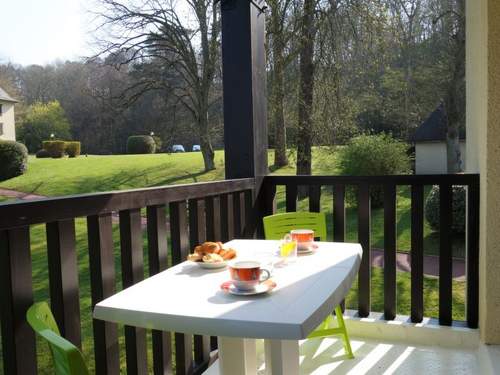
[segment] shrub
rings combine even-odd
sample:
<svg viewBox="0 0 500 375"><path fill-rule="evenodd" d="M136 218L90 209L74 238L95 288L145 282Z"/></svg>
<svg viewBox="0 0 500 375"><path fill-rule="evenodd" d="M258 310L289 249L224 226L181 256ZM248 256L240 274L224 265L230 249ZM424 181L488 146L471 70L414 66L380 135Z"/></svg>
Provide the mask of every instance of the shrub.
<svg viewBox="0 0 500 375"><path fill-rule="evenodd" d="M452 201L452 232L457 233L465 233L466 193L466 189L462 186L453 186L452 191L453 200ZM439 231L440 225L439 215L440 207L439 186L433 186L426 200L425 209L425 216L429 224L434 231Z"/></svg>
<svg viewBox="0 0 500 375"><path fill-rule="evenodd" d="M65 143L67 142L61 141L44 141L43 144L43 149L44 149L49 153L52 158L62 158L65 154Z"/></svg>
<svg viewBox="0 0 500 375"><path fill-rule="evenodd" d="M136 136L130 136L127 141L127 154L151 154L155 152L156 147L154 139L150 136L144 135L140 135Z"/></svg>
<svg viewBox="0 0 500 375"><path fill-rule="evenodd" d="M20 175L24 173L27 169L28 155L28 151L26 147L22 144L14 141L0 141L0 181L9 179Z"/></svg>
<svg viewBox="0 0 500 375"><path fill-rule="evenodd" d="M42 149L38 151L37 150L36 157L37 158L50 158L50 154L47 150L43 149Z"/></svg>
<svg viewBox="0 0 500 375"><path fill-rule="evenodd" d="M360 176L381 175L408 174L410 170L410 159L406 152L408 145L385 134L377 135L362 135L354 138L344 147L340 150L338 160L340 173L343 175ZM371 202L373 207L379 207L383 205L383 191L381 186L371 186ZM351 189L348 195L349 200L354 201L355 189Z"/></svg>
<svg viewBox="0 0 500 375"><path fill-rule="evenodd" d="M81 143L77 141L72 141L68 142L65 142L65 151L67 155L71 158L77 157L80 156L81 152Z"/></svg>
<svg viewBox="0 0 500 375"><path fill-rule="evenodd" d="M154 137L153 135L153 139L155 143L155 152L160 152L162 148L162 141L160 137L155 135Z"/></svg>

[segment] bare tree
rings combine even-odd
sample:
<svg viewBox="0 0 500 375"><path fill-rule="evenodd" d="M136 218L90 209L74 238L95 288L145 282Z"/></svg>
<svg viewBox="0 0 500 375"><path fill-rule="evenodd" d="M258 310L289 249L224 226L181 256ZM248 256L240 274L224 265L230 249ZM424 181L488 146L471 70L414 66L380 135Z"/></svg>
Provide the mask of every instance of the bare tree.
<svg viewBox="0 0 500 375"><path fill-rule="evenodd" d="M271 126L274 130L274 140L275 148L274 165L277 167L288 165L286 129L284 111L284 101L285 97L284 88L284 71L294 53L289 51L288 55L286 55L286 46L293 34L290 28L291 23L289 11L293 4L292 0L268 0L267 3L269 7L270 11L268 19L267 31L270 46L269 51L271 67L270 104Z"/></svg>
<svg viewBox="0 0 500 375"><path fill-rule="evenodd" d="M316 31L315 18L315 12L316 0L303 0L303 10L300 28L299 79L298 119L297 150L297 175L310 175L311 171L312 157L311 153L313 130L312 112L314 85L314 51Z"/></svg>
<svg viewBox="0 0 500 375"><path fill-rule="evenodd" d="M445 29L448 37L450 54L449 63L449 68L451 73L451 77L449 81L444 102L444 107L446 112L447 124L446 134L447 164L447 173L457 173L463 171L459 138L461 129L465 128L465 0L447 0L447 9L444 15L445 19Z"/></svg>
<svg viewBox="0 0 500 375"><path fill-rule="evenodd" d="M215 169L214 156L210 133L211 128L208 116L211 103L211 96L219 53L220 21L215 1L209 0L186 0L184 7L171 1L147 0L99 0L103 10L98 14L102 21L99 30L104 31L105 37L100 39L101 50L99 55L116 54L124 54L128 56L128 60L119 62L129 64L135 61L143 62L154 59L161 61L165 70L174 70L179 79L167 80L156 77L145 78L127 90L134 98L150 90L168 90L187 111L192 115L199 138L206 171Z"/></svg>

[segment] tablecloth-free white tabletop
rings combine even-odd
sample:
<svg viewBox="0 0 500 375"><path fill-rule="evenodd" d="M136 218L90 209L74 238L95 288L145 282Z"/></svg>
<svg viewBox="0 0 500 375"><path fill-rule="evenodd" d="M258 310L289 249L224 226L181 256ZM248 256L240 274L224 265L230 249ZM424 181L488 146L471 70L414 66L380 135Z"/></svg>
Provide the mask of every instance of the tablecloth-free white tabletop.
<svg viewBox="0 0 500 375"><path fill-rule="evenodd" d="M228 269L216 270L205 270L190 262L184 262L130 287L97 304L94 311L94 318L128 325L160 330L196 334L231 337L288 340L304 339L333 309L345 297L355 278L361 261L362 249L359 244L319 242L316 251L310 255L299 256L296 262L281 268L274 268L272 277L277 286L272 292L264 295L243 297L230 295L220 290L220 284L229 279ZM272 255L278 248L279 241L251 240L232 240L226 245L237 250L239 259L258 259L266 263L272 259Z"/></svg>

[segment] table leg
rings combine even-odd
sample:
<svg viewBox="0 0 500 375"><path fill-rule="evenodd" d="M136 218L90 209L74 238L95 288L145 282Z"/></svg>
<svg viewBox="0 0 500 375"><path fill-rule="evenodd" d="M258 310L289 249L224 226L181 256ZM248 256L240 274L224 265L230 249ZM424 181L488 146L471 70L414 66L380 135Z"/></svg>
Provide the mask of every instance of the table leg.
<svg viewBox="0 0 500 375"><path fill-rule="evenodd" d="M275 340L267 339L264 340L265 348L265 366L267 375L299 375L299 342L295 340Z"/></svg>
<svg viewBox="0 0 500 375"><path fill-rule="evenodd" d="M257 371L256 350L256 343L254 339L237 338L229 337L218 337L219 361L220 375L255 375Z"/></svg>

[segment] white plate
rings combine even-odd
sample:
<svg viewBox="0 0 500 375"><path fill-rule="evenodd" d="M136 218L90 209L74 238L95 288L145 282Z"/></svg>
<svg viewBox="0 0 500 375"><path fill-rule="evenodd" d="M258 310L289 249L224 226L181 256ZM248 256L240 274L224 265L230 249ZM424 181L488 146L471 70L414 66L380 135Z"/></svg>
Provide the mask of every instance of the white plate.
<svg viewBox="0 0 500 375"><path fill-rule="evenodd" d="M204 262L193 262L196 263L200 268L209 269L218 269L223 268L227 266L227 262L225 261L221 262L216 262L212 263Z"/></svg>
<svg viewBox="0 0 500 375"><path fill-rule="evenodd" d="M230 293L234 295L248 296L249 295L256 295L265 293L273 289L274 288L273 286L266 283L262 283L258 285L252 290L243 290L236 288L232 283L227 290Z"/></svg>

